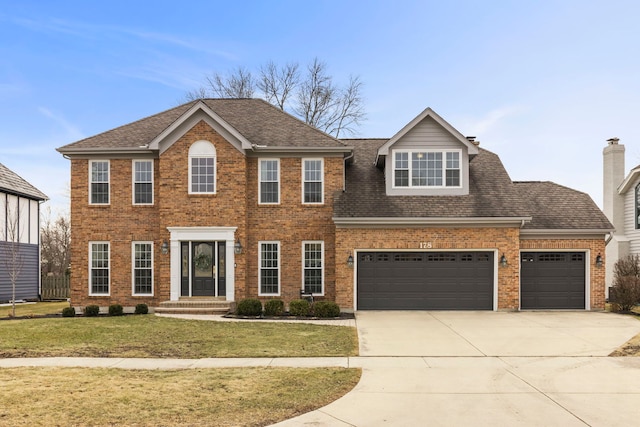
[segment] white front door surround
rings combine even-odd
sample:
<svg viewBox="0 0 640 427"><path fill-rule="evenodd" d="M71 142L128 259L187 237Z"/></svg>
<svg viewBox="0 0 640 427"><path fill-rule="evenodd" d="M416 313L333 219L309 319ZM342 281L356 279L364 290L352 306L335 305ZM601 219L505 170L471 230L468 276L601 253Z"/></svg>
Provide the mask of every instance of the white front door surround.
<svg viewBox="0 0 640 427"><path fill-rule="evenodd" d="M170 234L170 301L176 301L179 299L181 286L181 258L180 260L181 249L180 244L184 241L226 241L226 269L225 273L226 279L226 301L234 301L235 280L234 275L235 256L234 252L235 232L238 227L166 227Z"/></svg>

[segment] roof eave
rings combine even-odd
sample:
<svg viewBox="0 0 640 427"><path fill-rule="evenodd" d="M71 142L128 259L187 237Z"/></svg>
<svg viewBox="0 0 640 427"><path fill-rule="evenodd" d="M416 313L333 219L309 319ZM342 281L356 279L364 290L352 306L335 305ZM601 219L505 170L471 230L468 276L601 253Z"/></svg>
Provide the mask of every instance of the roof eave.
<svg viewBox="0 0 640 427"><path fill-rule="evenodd" d="M597 239L604 238L607 234L611 233L615 230L612 228L603 228L599 229L523 229L519 232L522 239L550 238L550 237L571 239L582 238Z"/></svg>
<svg viewBox="0 0 640 427"><path fill-rule="evenodd" d="M72 156L91 155L104 154L106 155L123 154L129 155L134 154L153 154L156 150L149 149L146 145L139 147L120 147L116 148L94 147L72 148L68 148L60 147L55 150L64 155Z"/></svg>
<svg viewBox="0 0 640 427"><path fill-rule="evenodd" d="M337 228L351 228L374 227L380 226L389 227L415 227L434 226L463 227L467 226L472 227L516 227L521 228L526 223L531 221L533 217L332 217Z"/></svg>
<svg viewBox="0 0 640 427"><path fill-rule="evenodd" d="M640 166L638 166L630 171L626 178L623 181L618 188L618 194L623 194L627 192L631 185L635 180L636 175L640 174Z"/></svg>

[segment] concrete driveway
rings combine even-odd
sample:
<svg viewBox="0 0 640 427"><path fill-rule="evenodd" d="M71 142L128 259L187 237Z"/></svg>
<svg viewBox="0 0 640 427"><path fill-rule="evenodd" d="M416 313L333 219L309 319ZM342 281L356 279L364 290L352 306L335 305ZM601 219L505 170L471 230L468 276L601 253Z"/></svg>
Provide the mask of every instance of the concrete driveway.
<svg viewBox="0 0 640 427"><path fill-rule="evenodd" d="M361 380L354 390L326 407L278 424L277 426L468 426L495 425L528 426L626 426L640 419L640 358L615 358L606 356L640 331L640 321L630 317L607 313L571 312L359 312L356 317L360 341L360 357L349 359L350 366L364 369Z"/></svg>

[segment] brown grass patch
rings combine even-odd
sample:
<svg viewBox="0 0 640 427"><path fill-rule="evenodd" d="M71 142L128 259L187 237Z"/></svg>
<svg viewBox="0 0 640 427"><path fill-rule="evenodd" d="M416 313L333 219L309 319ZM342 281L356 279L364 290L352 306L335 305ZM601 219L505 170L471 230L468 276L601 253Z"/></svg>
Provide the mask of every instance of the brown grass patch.
<svg viewBox="0 0 640 427"><path fill-rule="evenodd" d="M357 369L331 368L313 369L261 368L176 370L160 371L72 368L0 368L0 426L166 426L263 426L278 422L321 407L337 399L352 389L359 380L361 371Z"/></svg>

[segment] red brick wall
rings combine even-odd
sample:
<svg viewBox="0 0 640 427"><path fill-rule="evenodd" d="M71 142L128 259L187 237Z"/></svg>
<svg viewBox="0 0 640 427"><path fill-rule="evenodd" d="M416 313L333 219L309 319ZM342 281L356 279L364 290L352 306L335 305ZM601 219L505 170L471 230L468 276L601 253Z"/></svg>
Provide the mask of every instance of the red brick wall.
<svg viewBox="0 0 640 427"><path fill-rule="evenodd" d="M519 305L519 228L384 228L380 229L362 228L337 228L336 233L336 247L338 256L344 253L343 259L338 259L336 265L336 302L344 309L354 309L354 269L347 266L346 261L348 254L358 249L401 250L409 249L416 250L427 250L420 248L421 243L431 245L431 250L473 249L478 250L498 250L498 256L505 255L509 265L498 269L498 309L517 309Z"/></svg>

